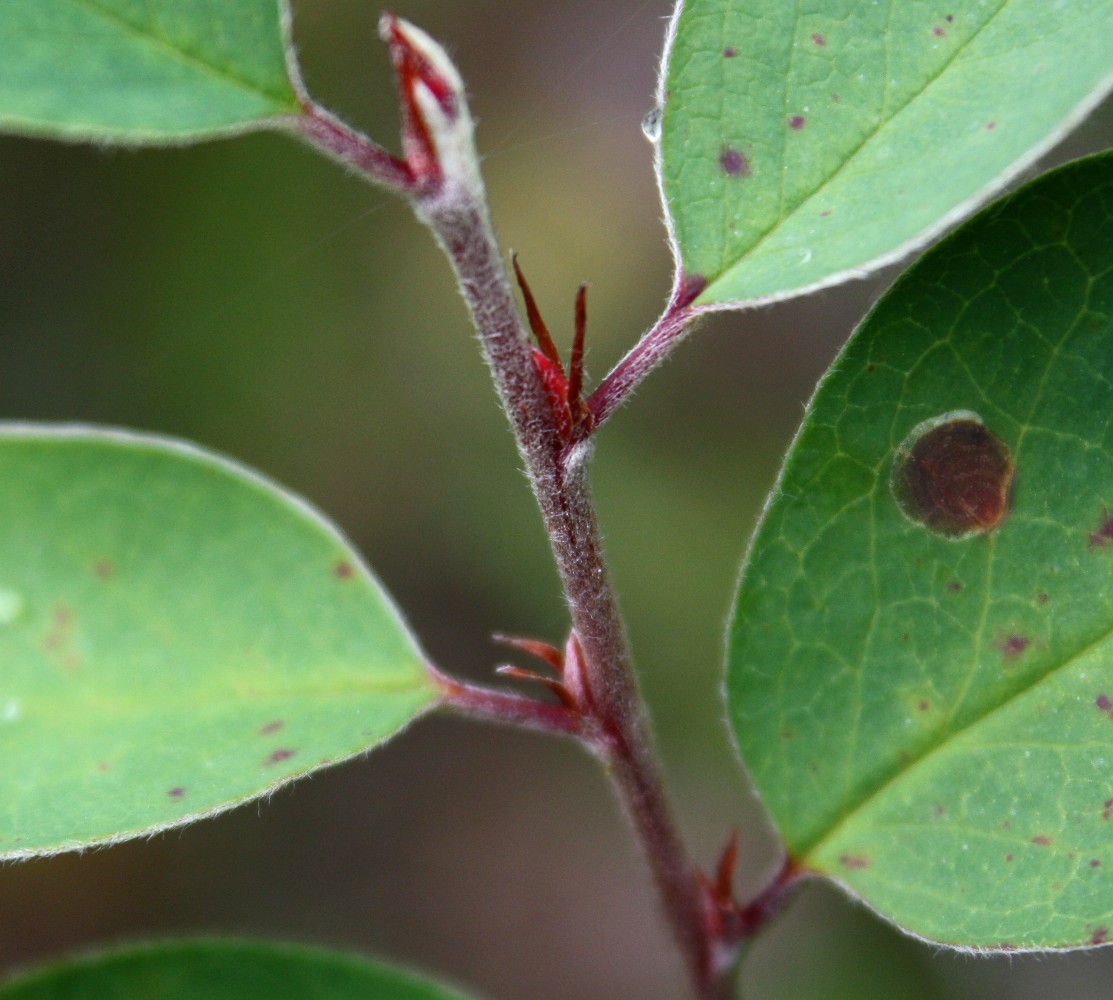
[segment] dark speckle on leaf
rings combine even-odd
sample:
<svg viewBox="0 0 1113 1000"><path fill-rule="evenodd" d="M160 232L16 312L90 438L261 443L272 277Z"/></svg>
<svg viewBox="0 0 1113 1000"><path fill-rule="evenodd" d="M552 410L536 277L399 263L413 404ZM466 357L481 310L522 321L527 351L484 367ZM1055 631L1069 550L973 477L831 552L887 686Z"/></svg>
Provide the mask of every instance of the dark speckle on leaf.
<svg viewBox="0 0 1113 1000"><path fill-rule="evenodd" d="M105 581L109 580L113 575L113 566L107 559L100 559L94 564L93 569L94 574L98 580Z"/></svg>
<svg viewBox="0 0 1113 1000"><path fill-rule="evenodd" d="M995 129L997 125L996 121L990 121L985 125L986 130L991 130Z"/></svg>
<svg viewBox="0 0 1113 1000"><path fill-rule="evenodd" d="M258 731L260 735L269 735L277 732L285 726L284 720L274 720L262 726Z"/></svg>
<svg viewBox="0 0 1113 1000"><path fill-rule="evenodd" d="M1113 799L1107 799L1103 804L1102 817L1105 821L1109 821L1113 815Z"/></svg>
<svg viewBox="0 0 1113 1000"><path fill-rule="evenodd" d="M1026 636L1011 634L1004 634L997 640L996 647L1002 656L1008 660L1014 660L1020 657L1031 645L1031 639Z"/></svg>
<svg viewBox="0 0 1113 1000"><path fill-rule="evenodd" d="M1091 858L1089 864L1091 868L1096 868L1101 866L1101 861L1096 858Z"/></svg>
<svg viewBox="0 0 1113 1000"><path fill-rule="evenodd" d="M1108 509L1104 509L1097 529L1088 534L1088 549L1104 549L1113 545L1113 515Z"/></svg>
<svg viewBox="0 0 1113 1000"><path fill-rule="evenodd" d="M1008 862L1012 862L1014 857L1012 853L1009 853L1005 855L1005 861Z"/></svg>
<svg viewBox="0 0 1113 1000"><path fill-rule="evenodd" d="M944 29L940 26L934 26L933 29L933 34L938 37L943 37L946 33Z"/></svg>
<svg viewBox="0 0 1113 1000"><path fill-rule="evenodd" d="M336 578L340 580L346 580L352 577L354 572L352 565L346 561L340 561L335 564L333 571Z"/></svg>
<svg viewBox="0 0 1113 1000"><path fill-rule="evenodd" d="M1031 838L1032 843L1038 846L1049 846L1054 842L1050 836L1040 834L1042 835L1036 835Z"/></svg>
<svg viewBox="0 0 1113 1000"><path fill-rule="evenodd" d="M850 870L861 870L870 867L870 859L862 855L858 855L842 854L838 859L840 864L844 867Z"/></svg>
<svg viewBox="0 0 1113 1000"><path fill-rule="evenodd" d="M952 23L954 20L954 15L952 14L946 14L945 19L948 23Z"/></svg>
<svg viewBox="0 0 1113 1000"><path fill-rule="evenodd" d="M1088 942L1092 945L1099 945L1107 942L1109 933L1108 929L1104 926L1099 926L1093 931Z"/></svg>
<svg viewBox="0 0 1113 1000"><path fill-rule="evenodd" d="M737 50L733 47L727 47L723 49L723 58L732 58L738 55Z"/></svg>
<svg viewBox="0 0 1113 1000"><path fill-rule="evenodd" d="M752 170L748 158L738 150L728 146L723 149L719 157L720 166L726 175L733 178L743 178L751 176Z"/></svg>
<svg viewBox="0 0 1113 1000"><path fill-rule="evenodd" d="M825 36L822 33L816 32L811 35L811 39L814 44L821 47L825 46L827 44Z"/></svg>
<svg viewBox="0 0 1113 1000"><path fill-rule="evenodd" d="M1107 694L1100 693L1095 700L1095 704L1098 709L1113 719L1113 702Z"/></svg>
<svg viewBox="0 0 1113 1000"><path fill-rule="evenodd" d="M795 130L801 130L804 128L806 121L805 117L800 115L794 115L788 118L789 127Z"/></svg>
<svg viewBox="0 0 1113 1000"><path fill-rule="evenodd" d="M181 787L172 787L167 792L168 797L175 799L181 799L185 794L185 789Z"/></svg>
<svg viewBox="0 0 1113 1000"><path fill-rule="evenodd" d="M921 699L917 704L917 709L921 712L927 712L930 708L930 702L926 699Z"/></svg>
<svg viewBox="0 0 1113 1000"><path fill-rule="evenodd" d="M952 581L947 584L946 589L950 592L954 593L959 592L963 589L963 584L959 581Z"/></svg>
<svg viewBox="0 0 1113 1000"><path fill-rule="evenodd" d="M283 748L276 750L269 755L265 762L265 765L272 765L280 763L292 757L297 751L293 749Z"/></svg>

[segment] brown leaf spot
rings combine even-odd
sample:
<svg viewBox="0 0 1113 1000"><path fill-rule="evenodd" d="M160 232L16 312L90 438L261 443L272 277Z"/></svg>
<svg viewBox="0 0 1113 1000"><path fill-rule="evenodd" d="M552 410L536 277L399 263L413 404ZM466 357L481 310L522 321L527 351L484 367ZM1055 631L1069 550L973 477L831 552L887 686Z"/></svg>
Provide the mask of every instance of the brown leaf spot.
<svg viewBox="0 0 1113 1000"><path fill-rule="evenodd" d="M284 720L279 719L270 722L260 727L258 731L259 735L269 735L278 732L283 728L285 724Z"/></svg>
<svg viewBox="0 0 1113 1000"><path fill-rule="evenodd" d="M920 699L917 704L917 710L921 712L927 712L930 708L930 702L926 699Z"/></svg>
<svg viewBox="0 0 1113 1000"><path fill-rule="evenodd" d="M937 37L943 37L946 33L944 29L940 26L934 26L932 30L933 35Z"/></svg>
<svg viewBox="0 0 1113 1000"><path fill-rule="evenodd" d="M822 33L816 32L811 35L811 39L814 44L821 47L826 46L827 42L825 37Z"/></svg>
<svg viewBox="0 0 1113 1000"><path fill-rule="evenodd" d="M1040 592L1036 598L1036 603L1041 606L1046 606L1049 601L1049 595L1044 592Z"/></svg>
<svg viewBox="0 0 1113 1000"><path fill-rule="evenodd" d="M75 618L71 609L64 605L58 605L53 608L50 627L44 639L44 648L47 653L53 655L68 670L76 670L80 665L80 659L72 648L73 630Z"/></svg>
<svg viewBox="0 0 1113 1000"><path fill-rule="evenodd" d="M1013 860L1014 856L1011 852L1005 855L1005 861L1010 864Z"/></svg>
<svg viewBox="0 0 1113 1000"><path fill-rule="evenodd" d="M719 158L720 165L724 173L730 178L746 178L752 175L751 165L747 157L740 151L728 146L723 148Z"/></svg>
<svg viewBox="0 0 1113 1000"><path fill-rule="evenodd" d="M111 766L108 762L102 761L97 763L96 770L101 773L107 772Z"/></svg>
<svg viewBox="0 0 1113 1000"><path fill-rule="evenodd" d="M952 23L954 20L954 15L952 14L946 14L945 19L948 23Z"/></svg>
<svg viewBox="0 0 1113 1000"><path fill-rule="evenodd" d="M870 859L863 855L858 855L842 854L838 859L840 864L844 867L850 870L860 870L868 868L871 863Z"/></svg>
<svg viewBox="0 0 1113 1000"><path fill-rule="evenodd" d="M185 794L185 789L181 787L172 787L167 792L167 796L173 799L181 799Z"/></svg>
<svg viewBox="0 0 1113 1000"><path fill-rule="evenodd" d="M1016 660L1031 646L1031 639L1026 636L1011 634L1002 634L997 640L995 645L999 653L1007 660Z"/></svg>
<svg viewBox="0 0 1113 1000"><path fill-rule="evenodd" d="M338 561L333 568L333 574L339 580L346 580L351 578L354 574L354 570L351 564L346 561Z"/></svg>
<svg viewBox="0 0 1113 1000"><path fill-rule="evenodd" d="M93 566L93 572L96 578L101 581L106 581L112 578L114 571L114 566L106 559L98 559Z"/></svg>
<svg viewBox="0 0 1113 1000"><path fill-rule="evenodd" d="M1088 942L1092 945L1100 945L1107 942L1109 933L1108 929L1104 926L1099 926L1093 931Z"/></svg>
<svg viewBox="0 0 1113 1000"><path fill-rule="evenodd" d="M988 131L994 130L997 126L997 121L991 121L986 123L985 128Z"/></svg>
<svg viewBox="0 0 1113 1000"><path fill-rule="evenodd" d="M987 532L997 527L1008 513L1015 467L1008 447L972 413L954 413L921 423L908 436L897 450L891 476L891 488L900 509L910 521L944 537L956 540Z"/></svg>
<svg viewBox="0 0 1113 1000"><path fill-rule="evenodd" d="M1101 866L1101 862L1100 859L1092 858L1089 863L1090 868L1097 868Z"/></svg>
<svg viewBox="0 0 1113 1000"><path fill-rule="evenodd" d="M805 117L801 115L793 115L788 118L788 124L791 129L796 130L802 130L806 123Z"/></svg>
<svg viewBox="0 0 1113 1000"><path fill-rule="evenodd" d="M1038 846L1049 846L1054 842L1050 836L1039 834L1041 835L1036 835L1031 838L1031 843L1032 843Z"/></svg>
<svg viewBox="0 0 1113 1000"><path fill-rule="evenodd" d="M289 759L297 752L293 749L284 748L273 751L264 762L264 766L268 766L277 764Z"/></svg>
<svg viewBox="0 0 1113 1000"><path fill-rule="evenodd" d="M1108 821L1113 817L1113 799L1107 799L1103 804L1103 808L1101 813L1103 820Z"/></svg>
<svg viewBox="0 0 1113 1000"><path fill-rule="evenodd" d="M734 58L738 54L737 50L733 47L725 47L722 54L724 58Z"/></svg>
<svg viewBox="0 0 1113 1000"><path fill-rule="evenodd" d="M1088 535L1088 549L1106 549L1113 543L1113 514L1106 507L1103 511L1099 527Z"/></svg>
<svg viewBox="0 0 1113 1000"><path fill-rule="evenodd" d="M959 592L963 589L963 584L959 581L951 581L946 586L947 591L954 593Z"/></svg>

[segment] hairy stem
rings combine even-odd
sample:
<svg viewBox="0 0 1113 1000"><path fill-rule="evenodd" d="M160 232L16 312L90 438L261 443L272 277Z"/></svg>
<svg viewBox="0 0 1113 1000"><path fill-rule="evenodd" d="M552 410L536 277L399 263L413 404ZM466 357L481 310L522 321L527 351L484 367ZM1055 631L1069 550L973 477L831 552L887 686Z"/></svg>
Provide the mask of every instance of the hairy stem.
<svg viewBox="0 0 1113 1000"><path fill-rule="evenodd" d="M604 755L611 766L610 771L644 849L675 934L683 950L700 998L723 1000L730 995L711 975L711 945L706 931L696 875L667 804L642 701L637 688L626 633L609 579L586 471L590 450L586 443L566 452L545 388L532 359L530 347L482 200L469 191L443 191L417 202L418 214L433 230L453 264L543 516L575 630L581 643Z"/></svg>
<svg viewBox="0 0 1113 1000"><path fill-rule="evenodd" d="M608 574L587 475L591 441L569 434L537 366L490 222L462 82L443 49L417 28L386 14L379 30L389 46L399 86L404 158L399 160L306 101L301 135L372 179L408 195L419 218L432 230L452 264L540 508L567 601L582 668L583 696L574 706L549 706L451 681L435 674L447 703L466 713L572 735L603 757L641 843L699 1000L729 1000L740 942L719 919L732 905L711 898L680 837L666 798L644 706L635 677L626 633ZM666 316L596 392L596 417L606 418L686 331L694 314L688 308L698 289L681 281Z"/></svg>

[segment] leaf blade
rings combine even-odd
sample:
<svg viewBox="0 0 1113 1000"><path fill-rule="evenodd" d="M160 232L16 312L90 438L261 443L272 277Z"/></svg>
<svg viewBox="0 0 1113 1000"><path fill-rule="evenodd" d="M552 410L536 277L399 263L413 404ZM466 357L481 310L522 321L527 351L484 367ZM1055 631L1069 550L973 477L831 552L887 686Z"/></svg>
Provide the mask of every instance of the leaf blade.
<svg viewBox="0 0 1113 1000"><path fill-rule="evenodd" d="M1113 30L1113 13L1098 0L1054 13L1036 0L1005 0L992 6L972 0L947 6L947 15L921 5L855 1L837 16L817 6L792 7L769 0L688 0L678 15L662 91L664 111L659 171L684 273L708 279L697 304L771 301L799 294L875 269L922 245L969 211L1066 132L1113 86L1113 58L1100 40Z"/></svg>
<svg viewBox="0 0 1113 1000"><path fill-rule="evenodd" d="M19 976L0 986L2 1000L115 1000L166 997L205 1000L368 1000L466 1000L460 993L393 968L350 955L306 947L234 941L201 940L132 947L62 962Z"/></svg>
<svg viewBox="0 0 1113 1000"><path fill-rule="evenodd" d="M0 38L7 54L0 70L0 130L69 139L123 142L181 142L268 124L276 117L298 112L298 105L286 68L285 37L289 14L280 0L241 0L218 9L197 0L180 3L169 0L14 0L0 6Z"/></svg>
<svg viewBox="0 0 1113 1000"><path fill-rule="evenodd" d="M917 264L886 296L841 353L817 392L747 561L730 636L728 690L733 726L745 759L794 856L847 886L892 920L930 940L967 947L1070 948L1100 942L1113 924L1113 886L1108 873L1113 683L1109 668L1113 609L1103 595L1110 577L1107 496L1113 496L1107 417L1113 392L1113 158L1106 154L1061 169L984 212ZM955 540L910 519L892 488L909 440L930 420L973 412L1008 445L1015 465L1011 510L998 525ZM940 474L938 482L950 490L957 479Z"/></svg>
<svg viewBox="0 0 1113 1000"><path fill-rule="evenodd" d="M0 435L0 662L0 745L11 770L0 792L0 857L23 857L118 840L179 825L265 793L298 775L360 752L391 735L437 700L419 649L379 585L344 539L309 506L240 466L179 442L103 429L8 427Z"/></svg>

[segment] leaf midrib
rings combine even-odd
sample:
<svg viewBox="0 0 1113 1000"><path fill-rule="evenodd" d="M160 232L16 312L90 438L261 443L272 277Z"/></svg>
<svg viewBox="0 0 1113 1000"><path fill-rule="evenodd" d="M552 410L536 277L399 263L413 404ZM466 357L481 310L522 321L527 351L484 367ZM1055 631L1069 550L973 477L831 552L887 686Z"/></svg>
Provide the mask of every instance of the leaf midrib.
<svg viewBox="0 0 1113 1000"><path fill-rule="evenodd" d="M760 250L785 224L796 216L809 203L824 192L836 179L853 165L861 152L884 130L908 108L923 97L939 79L981 34L987 29L1013 0L1001 0L1000 5L963 43L955 47L954 51L922 88L901 105L887 118L881 120L843 160L841 164L816 187L801 197L797 203L784 215L775 220L738 258L722 267L713 277L709 277L707 286L698 298L697 303L706 299L724 277L756 255ZM892 4L900 0L891 0L889 9L891 17Z"/></svg>
<svg viewBox="0 0 1113 1000"><path fill-rule="evenodd" d="M178 47L168 39L139 24L133 23L114 11L105 8L95 0L68 0L72 5L82 7L153 47L163 50L179 61L195 68L206 74L262 97L282 108L293 110L294 105L290 100L291 95L274 92L262 87L256 82L236 74L228 68L205 60L202 56Z"/></svg>

